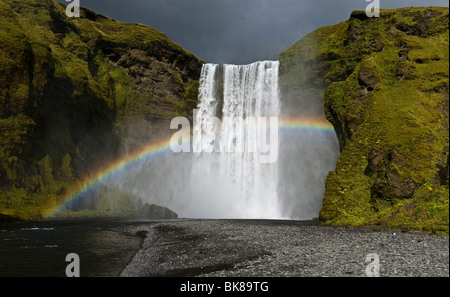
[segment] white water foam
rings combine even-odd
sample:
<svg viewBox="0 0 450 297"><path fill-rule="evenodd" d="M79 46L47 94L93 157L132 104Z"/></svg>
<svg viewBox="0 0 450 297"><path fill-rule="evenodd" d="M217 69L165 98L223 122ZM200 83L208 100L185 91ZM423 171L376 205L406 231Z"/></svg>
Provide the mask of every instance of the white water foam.
<svg viewBox="0 0 450 297"><path fill-rule="evenodd" d="M246 119L260 117L278 117L280 100L278 82L279 61L264 61L246 65L232 65L204 64L200 81L198 111L195 121L194 133L202 137L194 139L194 151L198 152L192 166L191 182L190 186L192 203L184 211L190 217L251 218L264 218L268 219L281 218L281 211L277 193L278 167L276 163L270 164L262 164L258 162L259 150L252 151L248 148L258 147L257 138L254 134L249 133L245 126ZM221 120L221 128L217 129L216 117ZM210 152L211 145L218 148L217 152ZM240 152L239 147L245 147L244 152Z"/></svg>

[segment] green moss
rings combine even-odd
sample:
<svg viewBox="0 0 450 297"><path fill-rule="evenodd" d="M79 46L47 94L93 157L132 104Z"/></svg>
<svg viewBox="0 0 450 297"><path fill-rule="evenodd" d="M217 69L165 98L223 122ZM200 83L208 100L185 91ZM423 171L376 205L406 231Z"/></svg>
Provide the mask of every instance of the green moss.
<svg viewBox="0 0 450 297"><path fill-rule="evenodd" d="M83 60L87 60L89 56L89 46L84 43L79 35L74 32L70 32L69 34L65 35L63 40L62 40L61 44L64 49L77 57L78 59Z"/></svg>
<svg viewBox="0 0 450 297"><path fill-rule="evenodd" d="M197 102L199 85L199 80L192 80L190 84L186 84L182 96L187 106L186 110L193 110L198 107L197 106ZM189 118L193 116L189 115Z"/></svg>
<svg viewBox="0 0 450 297"><path fill-rule="evenodd" d="M320 217L327 224L356 226L382 224L392 227L413 228L431 231L448 231L448 184L441 184L438 178L438 169L444 165L448 151L448 105L448 8L406 8L391 10L382 10L382 18L364 19L363 12L354 12L349 21L315 31L281 54L282 84L283 94L298 96L307 89L324 89L325 113L336 129L341 147L341 153L334 172L329 174L326 181L326 190ZM311 96L309 100L318 100Z"/></svg>
<svg viewBox="0 0 450 297"><path fill-rule="evenodd" d="M72 158L71 158L70 154L66 154L62 161L61 169L61 173L63 178L66 182L69 182L73 180L73 179Z"/></svg>
<svg viewBox="0 0 450 297"><path fill-rule="evenodd" d="M41 216L58 203L92 173L103 167L125 150L121 145L126 144L126 149L136 149L150 140L153 125L157 120L182 115L191 114L196 102L198 82L202 61L155 29L144 25L122 23L81 8L81 18L70 19L65 14L65 4L50 0L26 0L22 1L0 0L0 142L0 212L28 218ZM129 122L139 122L144 132L127 135ZM159 85L161 78L167 81Z"/></svg>

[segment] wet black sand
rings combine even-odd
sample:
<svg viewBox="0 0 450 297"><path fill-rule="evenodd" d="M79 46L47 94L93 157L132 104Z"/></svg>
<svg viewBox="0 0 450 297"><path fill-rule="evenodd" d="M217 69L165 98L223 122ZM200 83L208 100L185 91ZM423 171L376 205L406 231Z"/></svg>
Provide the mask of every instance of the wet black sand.
<svg viewBox="0 0 450 297"><path fill-rule="evenodd" d="M408 276L421 277L440 276L449 277L449 236L438 236L420 232L411 232L403 233L397 230L387 230L375 231L365 228L352 228L319 226L316 221L229 220L179 220L152 224L141 224L131 226L126 230L143 238L142 245L127 267L119 274L124 277L171 277L200 276L239 277L270 277L359 276L366 276L366 268L370 263L365 261L368 254L377 254L379 258L379 273L380 277L395 276Z"/></svg>

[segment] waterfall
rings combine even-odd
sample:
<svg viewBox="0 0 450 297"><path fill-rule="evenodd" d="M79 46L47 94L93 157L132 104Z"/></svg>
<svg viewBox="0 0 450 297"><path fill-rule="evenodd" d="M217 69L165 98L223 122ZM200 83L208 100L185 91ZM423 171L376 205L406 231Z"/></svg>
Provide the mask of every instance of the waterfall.
<svg viewBox="0 0 450 297"><path fill-rule="evenodd" d="M198 104L193 116L193 123L189 124L194 136L189 152L178 153L168 150L138 162L117 174L110 180L118 188L141 198L142 202L164 206L178 213L180 218L296 219L305 220L318 216L325 189L325 179L329 171L334 170L339 151L339 145L335 133L329 133L330 129L309 129L320 127L322 120L317 127L299 117L293 122L286 122L288 111L295 114L302 112L325 120L323 110L312 114L309 107L316 103L308 98L280 98L278 75L279 61L263 61L247 65L205 64L202 69L199 88ZM272 118L280 117L279 129L272 133ZM274 148L276 148L276 162L264 162L261 160L272 160ZM254 125L257 118L262 118L265 125ZM270 150L261 149L262 144L269 145Z"/></svg>
<svg viewBox="0 0 450 297"><path fill-rule="evenodd" d="M265 163L259 162L262 153L257 148L260 144L257 131L252 130L251 120L262 118L278 117L280 109L280 100L278 84L279 61L264 61L246 65L231 65L205 64L202 69L200 81L198 110L195 116L194 129L194 142L195 160L192 165L191 180L191 198L196 200L192 208L185 210L189 217L197 217L246 218L281 218L280 205L277 192L278 174L278 167L276 163Z"/></svg>

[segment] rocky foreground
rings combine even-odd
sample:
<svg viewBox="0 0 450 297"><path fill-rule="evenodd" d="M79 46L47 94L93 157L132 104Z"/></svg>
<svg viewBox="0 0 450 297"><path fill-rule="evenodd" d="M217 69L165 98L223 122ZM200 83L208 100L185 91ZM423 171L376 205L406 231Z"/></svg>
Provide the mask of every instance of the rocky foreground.
<svg viewBox="0 0 450 297"><path fill-rule="evenodd" d="M366 269L369 264L366 260L367 254L377 254L379 258L379 277L395 276L428 277L434 276L449 277L449 237L416 232L403 233L396 230L373 230L369 229L319 226L317 222L249 220L179 220L177 221L135 226L126 230L144 238L142 246L129 264L121 273L122 277L187 276L267 277L290 276L314 277L319 276L339 277L346 276L366 276Z"/></svg>

